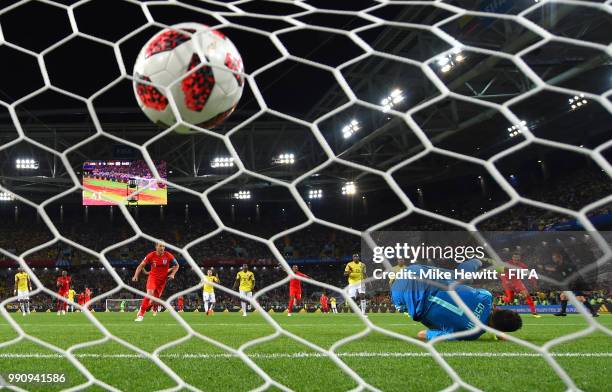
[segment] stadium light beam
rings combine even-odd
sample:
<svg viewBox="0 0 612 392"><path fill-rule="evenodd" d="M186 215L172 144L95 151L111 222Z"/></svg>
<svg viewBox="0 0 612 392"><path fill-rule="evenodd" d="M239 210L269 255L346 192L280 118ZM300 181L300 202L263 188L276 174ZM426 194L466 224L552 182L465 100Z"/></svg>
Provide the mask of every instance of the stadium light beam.
<svg viewBox="0 0 612 392"><path fill-rule="evenodd" d="M273 159L273 163L284 165L290 165L295 163L295 155L292 153L282 153L277 157Z"/></svg>
<svg viewBox="0 0 612 392"><path fill-rule="evenodd" d="M217 157L212 160L211 159L210 166L212 168L221 168L232 167L234 166L234 162L232 157Z"/></svg>
<svg viewBox="0 0 612 392"><path fill-rule="evenodd" d="M580 94L579 96L573 96L575 97L569 99L569 104L571 108L571 110L575 110L587 104L588 102L589 101L584 98L584 94Z"/></svg>
<svg viewBox="0 0 612 392"><path fill-rule="evenodd" d="M352 182L346 182L344 186L342 188L342 194L345 195L353 195L356 193L357 189L355 183L351 181Z"/></svg>
<svg viewBox="0 0 612 392"><path fill-rule="evenodd" d="M14 200L14 196L7 192L3 192L5 191L1 192L0 193L0 201L10 201Z"/></svg>
<svg viewBox="0 0 612 392"><path fill-rule="evenodd" d="M517 125L511 125L513 126L507 128L508 133L509 137L513 137L517 136L523 132L523 130L527 129L526 123L527 122L523 120Z"/></svg>
<svg viewBox="0 0 612 392"><path fill-rule="evenodd" d="M39 168L39 162L33 159L29 158L17 158L15 162L16 168L20 170L34 170Z"/></svg>
<svg viewBox="0 0 612 392"><path fill-rule="evenodd" d="M385 98L381 101L381 105L383 106L383 112L387 112L392 108L401 102L405 99L405 97L402 90L398 88L396 88Z"/></svg>
<svg viewBox="0 0 612 392"><path fill-rule="evenodd" d="M460 47L454 47L450 54L442 55L437 61L437 65L439 66L442 73L447 73L459 64L463 62L466 58L465 53L464 55Z"/></svg>
<svg viewBox="0 0 612 392"><path fill-rule="evenodd" d="M233 194L234 199L243 200L251 199L251 194L249 190L241 190Z"/></svg>
<svg viewBox="0 0 612 392"><path fill-rule="evenodd" d="M353 119L349 124L345 125L342 129L343 137L346 139L350 137L355 133L361 129L360 124L356 119Z"/></svg>
<svg viewBox="0 0 612 392"><path fill-rule="evenodd" d="M320 189L313 189L308 191L308 198L311 199L321 199L323 195L323 191Z"/></svg>

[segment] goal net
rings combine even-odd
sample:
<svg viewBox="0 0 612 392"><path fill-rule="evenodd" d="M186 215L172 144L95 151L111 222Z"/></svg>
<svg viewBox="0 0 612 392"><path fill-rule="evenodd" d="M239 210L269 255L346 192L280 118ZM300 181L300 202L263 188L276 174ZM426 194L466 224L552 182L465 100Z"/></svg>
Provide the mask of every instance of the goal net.
<svg viewBox="0 0 612 392"><path fill-rule="evenodd" d="M461 231L486 249L487 269L501 269L513 249L489 234L499 231L573 230L574 235L541 241L567 248L583 238L594 251L574 272L597 273L597 282L609 283L610 238L598 229L599 217L609 214L612 140L610 136L610 2L556 1L270 1L112 1L4 1L0 10L0 42L8 57L17 59L0 86L0 115L5 119L0 147L6 166L22 156L37 154L50 171L42 176L27 171L0 180L1 199L36 210L36 219L49 230L53 239L24 249L8 243L0 252L29 273L35 288L32 294L61 301L46 270L64 262L95 264L114 289L96 293L91 302L104 303L107 311L135 312L146 293L131 284L131 273L112 261L144 256L136 241L165 241L168 250L182 257L175 292L159 301L186 335L149 352L139 349L80 306L93 327L107 340L150 360L181 389L199 390L159 358L191 338L212 345L223 355L238 359L262 380L257 390L291 389L246 353L248 349L280 337L307 347L317 359L327 358L361 390L380 390L377 383L346 361L342 348L372 336L385 336L432 359L451 380L445 390L479 390L457 371L457 363L443 353L438 341L464 336L465 332L426 342L377 324L360 311L360 302L349 298L345 279L331 282L323 272L311 279L296 276L291 267L299 246L304 254L309 243L322 243L314 252L322 265L342 260L335 271L345 272L340 248L366 254L388 239L380 231ZM245 92L234 113L218 128L204 129L182 120L167 129L145 121L132 92L134 61L144 42L156 32L180 22L200 22L230 37L244 58ZM114 158L143 159L156 180L145 179L132 191L142 200L154 200L158 191L171 192L153 223L137 208L130 208L123 183L120 197L112 195L112 184L101 185L92 202L109 202L109 222L124 221L127 233L104 243L104 227L85 241L75 241L60 203L84 191L81 179L82 161ZM285 306L273 291L287 286L291 277L302 280L310 289L304 305L316 309L323 290L337 301L339 311L353 311L363 330L325 346L311 342L283 326L272 314ZM184 295L187 309L198 309L206 270L201 260L213 260L224 284L213 283L218 296L215 309L238 310L243 300L257 311L271 331L268 335L246 340L235 349L184 321L175 304ZM499 335L544 361L568 391L581 388L553 353L557 346L596 333L612 336L610 329L595 320L572 292L566 292L570 305L586 322L587 327L539 343L500 333L482 322L452 289L457 313L468 315L473 324L468 333L484 331ZM76 349L95 348L99 341L81 342L67 349L42 340L11 318L5 307L14 297L3 299L1 313L18 337L0 340L0 349L7 349L24 338L67 359L87 381L70 389L79 390L97 386L115 391L75 354ZM283 277L260 285L252 299L230 288L241 265L236 260L255 260L256 272L278 271ZM368 310L397 311L388 301L388 283L369 274L374 267L393 272L395 257L385 257L378 263L364 257L368 272L367 291L381 293L381 300L368 299ZM49 16L49 22L64 24L58 31L40 31L35 42L27 40L28 15L38 12ZM62 107L78 108L74 122L49 127L46 120ZM56 264L34 268L27 261L58 244ZM231 246L232 261L222 260L208 240L216 238ZM84 205L82 213L86 228L96 227L95 210ZM170 220L186 230L169 235L161 230ZM157 161L170 158L167 175L156 170ZM244 200L250 200L250 218L240 220ZM191 127L192 135L177 135L174 129ZM278 201L273 214L265 209L264 202ZM267 264L257 247L263 248L273 261ZM557 181L554 188L539 187L551 178ZM47 194L36 190L41 184L52 184ZM29 170L30 162L19 162L17 168ZM337 204L324 205L333 192ZM139 299L107 298L133 294ZM176 112L176 104L168 93L170 107ZM574 163L581 168L564 175ZM175 196L182 208L172 210ZM61 130L65 138L51 138ZM202 210L194 217L194 203Z"/></svg>

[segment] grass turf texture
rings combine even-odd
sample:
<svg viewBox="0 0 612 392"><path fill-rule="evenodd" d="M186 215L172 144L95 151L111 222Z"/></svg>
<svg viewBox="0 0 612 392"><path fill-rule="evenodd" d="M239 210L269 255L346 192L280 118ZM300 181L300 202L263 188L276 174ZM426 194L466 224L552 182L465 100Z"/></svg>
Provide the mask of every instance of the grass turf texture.
<svg viewBox="0 0 612 392"><path fill-rule="evenodd" d="M522 346L508 342L496 341L486 335L476 342L439 342L436 347L463 380L483 390L510 391L557 391L565 389L563 383L542 357ZM452 384L450 377L424 350L400 340L373 332L366 336L342 346L338 351L341 359L371 385L385 391L440 390ZM271 341L252 346L245 351L253 361L277 381L294 390L323 391L339 391L353 388L358 385L330 360L289 337L281 336ZM238 358L200 339L190 338L160 353L160 359L187 383L204 390L234 391L250 390L261 385L263 380ZM73 351L77 358L98 379L119 389L133 391L148 391L173 387L177 384L153 362L111 340L103 343ZM561 355L555 357L581 390L588 391L607 391L612 380L610 369L612 354L609 336L598 332L557 346L552 351ZM27 339L0 349L0 373L64 373L69 381L61 385L31 384L19 386L29 390L50 391L77 385L86 381L72 364L52 351ZM134 323L135 313L98 313L94 316L114 335L147 352L152 352L161 345L186 336L185 330L166 312L154 317L148 314L143 323ZM53 313L37 313L26 317L13 313L14 318L27 334L64 349L73 345L102 338L103 334L80 313L58 316ZM274 330L260 315L252 314L245 318L236 313L220 313L208 317L201 313L184 313L180 316L196 331L234 348L254 339L274 334ZM274 319L287 330L324 348L328 348L338 340L364 330L365 326L357 316L352 314L298 314L290 318L283 314L273 314ZM563 318L546 315L539 319L523 316L524 328L514 335L540 346L552 339L584 329L588 325L581 316L573 315ZM376 325L403 335L413 336L424 327L402 314L370 314L369 319ZM3 318L0 322L0 342L6 342L18 336ZM596 321L612 329L612 315L603 315Z"/></svg>

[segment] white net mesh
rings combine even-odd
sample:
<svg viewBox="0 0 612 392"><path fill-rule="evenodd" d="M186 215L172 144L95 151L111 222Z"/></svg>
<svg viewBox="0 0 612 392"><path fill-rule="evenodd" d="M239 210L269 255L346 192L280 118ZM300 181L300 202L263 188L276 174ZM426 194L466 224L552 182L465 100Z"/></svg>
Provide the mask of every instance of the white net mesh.
<svg viewBox="0 0 612 392"><path fill-rule="evenodd" d="M199 290L199 286L187 288L162 301L178 324L184 329L186 336L166 344L149 353L116 336L86 309L82 308L88 319L105 337L101 340L74 345L65 350L26 333L9 315L4 307L15 299L9 298L2 302L2 315L19 336L15 339L0 343L0 348L5 348L25 339L65 357L88 381L71 389L78 391L94 384L112 391L116 388L96 378L74 353L78 350L111 341L149 359L176 383L175 389L199 390L186 382L159 357L163 352L192 338L200 339L238 358L260 376L264 383L256 390L272 387L288 390L286 386L271 378L245 351L283 335L330 359L358 385L356 389L378 390L342 360L338 349L371 333L379 333L425 349L453 381L447 390L478 389L465 381L436 349L433 342L426 343L380 327L361 315L365 330L341 340L326 349L286 330L259 305L258 300L269 291L287 284L292 273L288 263L273 242L314 223L359 236L373 244L369 234L415 212L472 231L477 231L478 224L519 203L574 217L586 230L593 231L594 239L605 252L599 261L608 261L612 253L606 241L600 236L587 216L589 212L612 202L612 195L591 203L576 211L524 197L518 193L496 165L500 160L533 143L590 157L610 177L612 169L602 154L612 146L611 140L590 149L536 136L511 109L512 106L545 90L594 101L612 113L609 92L582 91L548 83L525 62L525 55L552 42L592 49L607 58L612 51L607 44L556 35L527 16L553 2L525 2L515 14L496 13L494 5L486 12L469 10L441 1L377 1L359 11L324 9L330 15L360 17L367 25L350 30L344 30L305 23L304 18L323 10L305 1L284 1L277 4L291 4L302 10L291 16L264 16L268 19L286 22L289 27L271 32L232 23L229 18L239 16L263 18L260 14L245 11L251 2L246 0L226 3L211 1L202 2L202 8L223 6L226 11L211 10L208 14L220 22L215 28L229 27L258 33L268 38L280 53L281 57L244 76L261 110L225 134L200 129L199 132L221 141L231 154L238 171L211 187L201 194L187 187L168 181L169 186L201 199L218 228L180 249L169 244L169 249L183 254L189 266L203 279L203 273L187 251L198 242L211 238L223 230L266 245L288 274L286 278L262 289L249 301L276 333L252 340L235 349L197 331L180 317L170 304L180 296ZM54 291L44 286L25 262L25 257L59 240L96 258L116 282L116 289L95 297L91 301L101 301L122 289L141 296L146 294L124 283L103 254L110 249L129 243L131 238L98 253L62 235L44 207L72 192L83 190L80 181L67 156L101 135L139 150L158 180L162 181L147 148L172 132L172 128L159 133L142 145L125 140L103 129L93 104L94 100L126 78L131 78L130 70L125 67L120 45L149 26L168 27L153 18L150 8L158 5L173 4L187 11L200 12L201 8L176 1L127 2L140 7L147 20L146 25L114 42L83 33L75 18L75 8L89 2L85 0L66 5L59 2L40 0L41 3L64 9L68 14L72 33L39 53L18 46L5 39L0 29L0 44L37 58L45 86L11 103L0 102L8 111L18 134L17 138L1 146L1 151L23 141L54 155L66 167L73 183L71 188L37 204L4 187L0 188L22 202L35 208L53 235L53 240L17 255L0 248L2 254L17 261L30 275L37 288L33 294L42 293L58 299ZM509 201L466 222L419 207L403 191L392 175L430 152L482 166L509 197ZM361 231L323 220L314 215L298 190L299 183L332 163L339 163L382 178L406 207L402 213ZM423 150L382 170L338 157L321 131L320 124L353 104L402 118L423 145ZM326 161L288 182L247 169L231 140L232 136L265 112L309 128L326 155ZM440 148L415 120L413 114L448 97L500 112L525 139L484 159ZM229 227L218 215L209 199L211 193L245 174L288 190L308 219L304 223L266 239ZM346 103L309 122L269 107L255 79L286 59L330 72L348 99ZM417 67L439 92L437 96L402 112L363 100L353 90L341 71L372 55ZM60 152L28 136L24 131L16 110L21 103L50 89L86 104L96 129L94 134ZM455 48L509 62L526 77L533 87L501 103L494 102L458 93L444 82L434 67L445 67L449 61L441 60L457 53ZM83 97L53 85L46 68L45 56L75 37L82 37L113 49L121 76L90 96ZM442 28L448 23L468 16L501 19L523 27L538 36L534 42L515 51L493 50L460 42ZM297 57L286 48L279 35L305 28L347 36L364 53L334 67ZM448 50L420 61L396 54L377 51L358 34L375 27L407 28L429 33L447 44ZM550 352L555 346L599 331L612 336L611 331L589 317L585 309L570 294L570 300L587 320L588 328L551 340L542 346L510 336L509 340L543 357L569 390L579 389ZM391 22L375 15L377 10L390 5L412 7L422 6L447 11L446 17L428 24ZM565 0L554 3L583 7L610 16L610 2L600 3ZM124 205L117 206L137 236L152 241L157 240L143 231ZM359 308L341 289L324 283L308 280L312 284L343 296L355 313L360 315ZM470 316L478 329L496 332L477 319L454 292L453 297ZM15 3L1 10L0 15L27 4L28 0ZM239 294L217 284L216 289L234 296Z"/></svg>

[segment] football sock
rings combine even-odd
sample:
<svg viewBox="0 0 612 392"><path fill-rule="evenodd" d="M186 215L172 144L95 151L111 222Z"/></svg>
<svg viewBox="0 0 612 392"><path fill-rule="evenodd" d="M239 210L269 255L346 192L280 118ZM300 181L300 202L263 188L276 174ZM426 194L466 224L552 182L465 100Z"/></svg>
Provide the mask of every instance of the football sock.
<svg viewBox="0 0 612 392"><path fill-rule="evenodd" d="M291 298L288 305L288 313L292 313L294 303L294 299L292 296Z"/></svg>
<svg viewBox="0 0 612 392"><path fill-rule="evenodd" d="M142 317L146 311L147 311L150 306L150 299L147 297L145 297L142 302L138 316Z"/></svg>
<svg viewBox="0 0 612 392"><path fill-rule="evenodd" d="M360 305L362 313L362 314L366 314L366 300L362 300L360 301Z"/></svg>

